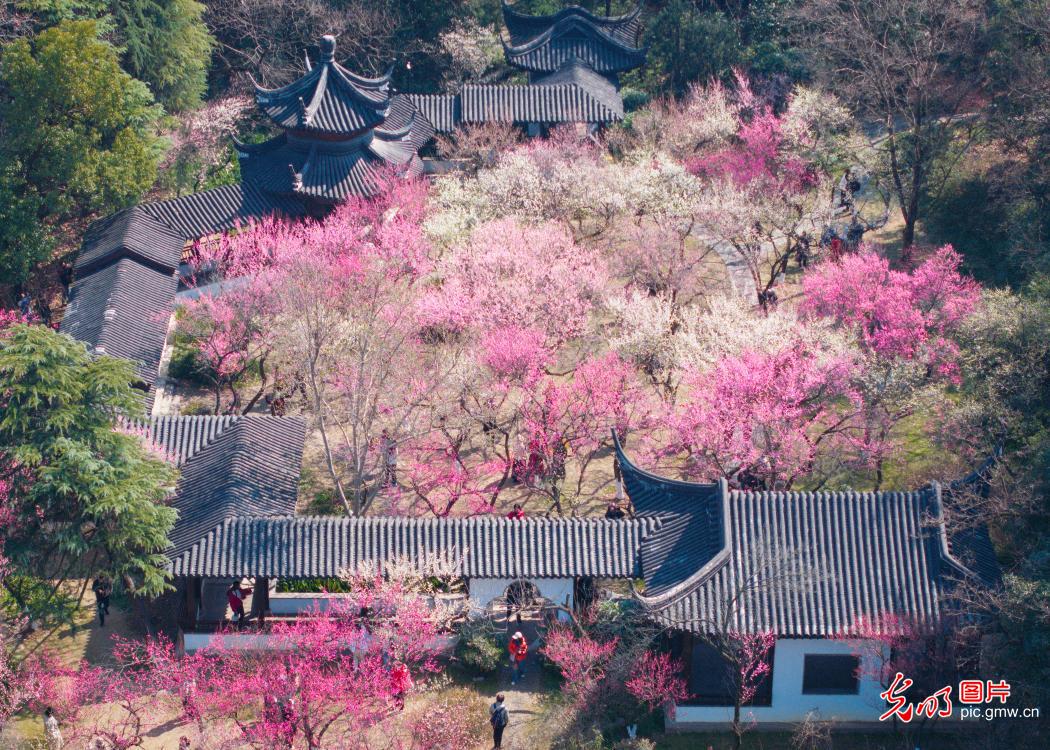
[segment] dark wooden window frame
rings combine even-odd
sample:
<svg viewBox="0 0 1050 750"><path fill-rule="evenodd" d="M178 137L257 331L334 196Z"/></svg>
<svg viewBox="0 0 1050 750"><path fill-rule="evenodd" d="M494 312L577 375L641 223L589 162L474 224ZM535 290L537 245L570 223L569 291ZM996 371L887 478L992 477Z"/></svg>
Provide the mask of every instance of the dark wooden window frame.
<svg viewBox="0 0 1050 750"><path fill-rule="evenodd" d="M858 656L851 654L806 653L803 660L802 695L859 695L859 679L858 672L860 660ZM836 680L827 680L829 673L835 674ZM848 669L848 679L841 673L842 669Z"/></svg>

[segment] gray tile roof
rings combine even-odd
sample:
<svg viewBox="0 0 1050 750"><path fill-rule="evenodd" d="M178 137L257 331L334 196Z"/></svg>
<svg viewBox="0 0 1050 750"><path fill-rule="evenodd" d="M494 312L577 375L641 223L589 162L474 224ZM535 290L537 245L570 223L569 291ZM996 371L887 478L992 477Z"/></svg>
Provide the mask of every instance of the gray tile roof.
<svg viewBox="0 0 1050 750"><path fill-rule="evenodd" d="M537 77L533 82L534 85L572 85L578 87L592 99L605 107L612 115L612 119L623 119L623 100L615 84L606 77L599 74L588 66L577 61L570 61L554 72Z"/></svg>
<svg viewBox="0 0 1050 750"><path fill-rule="evenodd" d="M244 226L267 216L278 214L289 217L299 217L306 213L301 201L265 194L249 184L239 183L235 185L227 185L172 199L142 204L139 208L182 235L188 241L227 231L239 226Z"/></svg>
<svg viewBox="0 0 1050 750"><path fill-rule="evenodd" d="M460 93L462 121L466 123L480 123L494 121L513 123L537 123L548 124L572 122L595 123L608 123L622 118L622 102L618 108L597 98L585 88L571 83L544 85L539 84L519 85L465 85ZM620 99L614 88L614 98Z"/></svg>
<svg viewBox="0 0 1050 750"><path fill-rule="evenodd" d="M414 111L405 124L395 130L375 129L356 139L339 142L324 142L283 134L263 144L238 146L243 178L266 192L283 195L306 195L330 202L342 201L351 196L365 197L376 193L379 175L389 168L400 168L407 176L422 174L422 165L417 155L418 147L433 136L433 128L424 118L415 116ZM411 107L411 102L404 96L399 100ZM296 185L296 176L301 180L301 185Z"/></svg>
<svg viewBox="0 0 1050 750"><path fill-rule="evenodd" d="M622 99L614 84L585 65L573 62L527 85L507 84L467 84L456 94L416 94L408 95L424 117L432 124L437 132L449 133L461 124L478 124L488 122L557 124L573 122L594 123L608 123L623 119Z"/></svg>
<svg viewBox="0 0 1050 750"><path fill-rule="evenodd" d="M163 450L172 462L180 466L207 446L240 418L236 415L187 415L185 416L163 416L151 418L140 424L146 431L151 441Z"/></svg>
<svg viewBox="0 0 1050 750"><path fill-rule="evenodd" d="M947 510L961 521L948 537L948 544L953 556L979 576L986 585L995 585L1001 578L1001 572L987 526L975 517L974 506L981 507L982 503L973 501L988 498L991 491L991 476L997 466L1001 453L1001 446L968 476L949 483L944 489L944 502Z"/></svg>
<svg viewBox="0 0 1050 750"><path fill-rule="evenodd" d="M75 282L70 291L70 299L60 326L60 330L87 344L90 350L134 361L139 378L147 385L155 381L178 282L172 271L162 272L129 258L122 258Z"/></svg>
<svg viewBox="0 0 1050 750"><path fill-rule="evenodd" d="M256 96L259 108L281 128L326 134L351 135L384 123L390 102L390 73L374 80L353 74L335 61L335 37L325 36L321 42L321 59L301 78L281 88L271 90L256 85Z"/></svg>
<svg viewBox="0 0 1050 750"><path fill-rule="evenodd" d="M976 576L951 554L941 511L939 486L913 492L729 492L724 484L706 485L663 479L636 468L616 445L628 493L639 514L663 518L663 525L642 544L641 557L647 588L638 597L659 620L679 628L701 632L729 627L743 631L773 630L780 636L815 636L849 632L863 619L890 613L908 617L921 624L934 624L951 606L951 590L958 579Z"/></svg>
<svg viewBox="0 0 1050 750"><path fill-rule="evenodd" d="M86 232L74 266L78 276L83 276L122 257L129 257L158 270L173 272L178 267L186 238L173 228L157 220L140 206L134 206L93 222Z"/></svg>
<svg viewBox="0 0 1050 750"><path fill-rule="evenodd" d="M454 131L460 121L460 101L457 94L405 94L434 128L436 132L447 133Z"/></svg>
<svg viewBox="0 0 1050 750"><path fill-rule="evenodd" d="M548 18L543 24L537 24L526 32L523 28L517 35L512 31L510 44L504 41L505 56L510 65L535 73L554 72L570 61L577 60L589 66L600 74L613 75L643 65L647 50L637 47L634 39L619 32L618 27L610 27L597 22L598 18L580 9L571 8ZM508 23L509 28L519 22Z"/></svg>
<svg viewBox="0 0 1050 750"><path fill-rule="evenodd" d="M512 44L518 45L534 38L564 20L571 17L585 21L622 44L632 46L636 45L640 33L641 21L641 5L636 5L633 10L623 15L607 17L594 14L584 8L575 5L564 8L556 13L547 15L528 15L515 10L513 6L505 2L501 2L504 18Z"/></svg>
<svg viewBox="0 0 1050 750"><path fill-rule="evenodd" d="M70 289L70 297L60 329L94 348L101 346L107 354L137 361L141 382L150 386L154 383L177 288L175 274L187 242L255 221L269 214L301 215L304 207L295 199L266 195L250 185L225 186L178 198L139 205L93 222L85 234L75 265L77 279ZM152 391L146 405L148 411L152 403Z"/></svg>
<svg viewBox="0 0 1050 750"><path fill-rule="evenodd" d="M172 556L177 558L228 519L243 517L287 516L295 511L305 436L305 422L299 417L246 416L235 420L216 434L182 464L173 504L180 514L171 534ZM185 433L192 425L174 431Z"/></svg>
<svg viewBox="0 0 1050 750"><path fill-rule="evenodd" d="M514 520L492 516L468 518L304 517L273 519L231 518L214 527L197 543L186 549L172 561L174 575L237 577L245 574L284 577L331 577L365 563L382 563L405 557L419 561L435 555L451 561L463 577L534 578L587 576L625 578L637 574L637 550L644 534L657 525L655 521L642 519L615 520L567 518Z"/></svg>

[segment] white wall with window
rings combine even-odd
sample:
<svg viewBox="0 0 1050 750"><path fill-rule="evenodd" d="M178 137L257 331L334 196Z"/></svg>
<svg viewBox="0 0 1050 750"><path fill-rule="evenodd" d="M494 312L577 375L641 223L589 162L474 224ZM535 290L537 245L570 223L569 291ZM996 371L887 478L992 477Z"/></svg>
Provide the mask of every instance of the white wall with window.
<svg viewBox="0 0 1050 750"><path fill-rule="evenodd" d="M522 582L526 579L500 578L471 578L468 582L468 591L472 606L478 610L484 610L495 600L506 596L509 587L518 582ZM574 578L536 578L527 580L535 587L537 595L558 605L572 608L574 599Z"/></svg>
<svg viewBox="0 0 1050 750"><path fill-rule="evenodd" d="M811 711L820 719L844 722L877 722L885 704L880 697L883 687L870 676L878 670L873 656L862 666L854 643L828 639L792 639L778 639L772 653L773 668L770 681L759 687L754 703L742 708L742 718L760 723L788 723L802 721ZM674 719L668 719L668 728L688 729L697 724L724 724L732 720L732 693L726 684L725 664L698 639L686 637L682 655L690 675L690 692L695 695L691 701L677 707ZM859 649L872 655L874 649Z"/></svg>

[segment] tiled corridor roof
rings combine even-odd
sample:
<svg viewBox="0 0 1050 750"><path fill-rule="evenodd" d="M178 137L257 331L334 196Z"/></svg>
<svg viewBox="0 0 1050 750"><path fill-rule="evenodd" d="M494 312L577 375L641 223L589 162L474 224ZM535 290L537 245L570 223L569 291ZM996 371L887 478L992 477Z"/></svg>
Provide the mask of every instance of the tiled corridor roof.
<svg viewBox="0 0 1050 750"><path fill-rule="evenodd" d="M236 577L250 575L289 577L332 577L365 564L381 564L403 558L419 561L446 559L462 577L535 578L583 576L629 578L637 574L637 550L645 533L656 525L652 520L628 519L533 518L516 520L493 516L465 518L341 517L230 518L172 560L175 575Z"/></svg>
<svg viewBox="0 0 1050 750"><path fill-rule="evenodd" d="M92 352L127 359L135 363L137 376L147 386L155 381L177 284L173 271L162 272L125 256L73 283L70 292L70 298L61 325L62 331L85 343Z"/></svg>

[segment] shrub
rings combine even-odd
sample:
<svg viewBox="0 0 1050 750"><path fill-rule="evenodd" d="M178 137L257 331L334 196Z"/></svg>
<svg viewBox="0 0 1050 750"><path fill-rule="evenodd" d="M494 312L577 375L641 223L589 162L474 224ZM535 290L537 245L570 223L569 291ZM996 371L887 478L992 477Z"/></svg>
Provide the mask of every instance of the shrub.
<svg viewBox="0 0 1050 750"><path fill-rule="evenodd" d="M647 738L635 738L633 739L624 739L617 742L612 746L612 750L656 750L656 746L654 742Z"/></svg>
<svg viewBox="0 0 1050 750"><path fill-rule="evenodd" d="M209 415L213 414L212 402L210 399L198 398L187 400L179 407L179 413L181 416L202 415Z"/></svg>
<svg viewBox="0 0 1050 750"><path fill-rule="evenodd" d="M647 105L651 98L649 94L641 90L630 88L623 88L622 93L623 104L625 112L632 112L641 108Z"/></svg>
<svg viewBox="0 0 1050 750"><path fill-rule="evenodd" d="M307 579L279 579L276 590L280 593L317 593L324 591L330 593L347 593L349 589L346 583L338 578L311 578Z"/></svg>
<svg viewBox="0 0 1050 750"><path fill-rule="evenodd" d="M459 660L467 667L483 674L492 674L502 666L504 651L502 640L491 622L486 618L469 621L463 625L460 632L461 637L456 654Z"/></svg>

